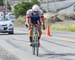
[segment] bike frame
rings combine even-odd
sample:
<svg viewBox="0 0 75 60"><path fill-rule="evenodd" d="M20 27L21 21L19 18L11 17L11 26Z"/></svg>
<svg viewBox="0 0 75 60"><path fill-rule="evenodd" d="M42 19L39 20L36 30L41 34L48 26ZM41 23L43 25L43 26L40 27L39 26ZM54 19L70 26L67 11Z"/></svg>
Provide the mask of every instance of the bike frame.
<svg viewBox="0 0 75 60"><path fill-rule="evenodd" d="M39 49L38 46L38 25L36 24L37 25L33 25L33 37L32 46L34 56L36 52L37 56L38 56Z"/></svg>

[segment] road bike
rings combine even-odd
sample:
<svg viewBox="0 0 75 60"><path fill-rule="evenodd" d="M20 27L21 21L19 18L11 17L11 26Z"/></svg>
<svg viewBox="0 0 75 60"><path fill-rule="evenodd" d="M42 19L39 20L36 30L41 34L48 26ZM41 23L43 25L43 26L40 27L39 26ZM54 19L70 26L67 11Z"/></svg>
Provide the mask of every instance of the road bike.
<svg viewBox="0 0 75 60"><path fill-rule="evenodd" d="M32 47L33 55L37 55L38 57L39 53L39 47L38 34L38 27L40 27L36 24L34 25L33 26L33 32L32 43Z"/></svg>

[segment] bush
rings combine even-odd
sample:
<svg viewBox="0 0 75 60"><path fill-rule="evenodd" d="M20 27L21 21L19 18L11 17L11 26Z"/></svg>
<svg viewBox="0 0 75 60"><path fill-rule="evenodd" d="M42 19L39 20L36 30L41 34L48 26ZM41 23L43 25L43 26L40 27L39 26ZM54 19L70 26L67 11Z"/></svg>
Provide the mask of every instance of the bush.
<svg viewBox="0 0 75 60"><path fill-rule="evenodd" d="M4 5L3 4L3 0L0 0L0 6Z"/></svg>
<svg viewBox="0 0 75 60"><path fill-rule="evenodd" d="M14 13L16 17L19 17L20 15L24 16L25 15L27 10L31 8L34 4L36 4L40 5L41 4L37 1L39 0L32 0L32 2L23 2L19 3L15 6L14 7ZM45 11L44 10L44 12L45 12Z"/></svg>
<svg viewBox="0 0 75 60"><path fill-rule="evenodd" d="M7 0L7 8L10 12L11 11L11 7L9 2Z"/></svg>
<svg viewBox="0 0 75 60"><path fill-rule="evenodd" d="M42 9L43 11L43 13L47 13L46 10Z"/></svg>
<svg viewBox="0 0 75 60"><path fill-rule="evenodd" d="M27 13L25 12L32 7L33 3L29 2L20 2L22 3L18 3L15 7L14 5L14 13L16 17L19 17L20 15L23 16Z"/></svg>

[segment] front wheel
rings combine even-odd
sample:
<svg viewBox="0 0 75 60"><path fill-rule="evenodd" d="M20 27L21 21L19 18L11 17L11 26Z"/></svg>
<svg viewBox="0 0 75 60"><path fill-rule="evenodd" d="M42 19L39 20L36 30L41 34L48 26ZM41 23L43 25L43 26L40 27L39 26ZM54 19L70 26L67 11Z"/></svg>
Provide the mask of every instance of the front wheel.
<svg viewBox="0 0 75 60"><path fill-rule="evenodd" d="M14 34L14 31L9 31L8 34Z"/></svg>

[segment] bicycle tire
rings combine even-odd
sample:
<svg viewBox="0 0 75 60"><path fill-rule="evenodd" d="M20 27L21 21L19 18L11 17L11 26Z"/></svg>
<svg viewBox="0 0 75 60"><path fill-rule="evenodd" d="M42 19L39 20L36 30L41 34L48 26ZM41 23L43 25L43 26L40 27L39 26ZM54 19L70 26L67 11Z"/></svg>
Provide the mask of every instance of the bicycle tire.
<svg viewBox="0 0 75 60"><path fill-rule="evenodd" d="M37 42L36 54L38 57L39 53L39 47Z"/></svg>
<svg viewBox="0 0 75 60"><path fill-rule="evenodd" d="M33 47L33 55L35 55L35 47Z"/></svg>
<svg viewBox="0 0 75 60"><path fill-rule="evenodd" d="M38 40L38 36L36 36L36 52L35 50L37 57L39 54L39 49L38 42L39 44Z"/></svg>
<svg viewBox="0 0 75 60"><path fill-rule="evenodd" d="M35 34L33 37L32 45L33 55L35 55L35 40L34 42L35 38Z"/></svg>

